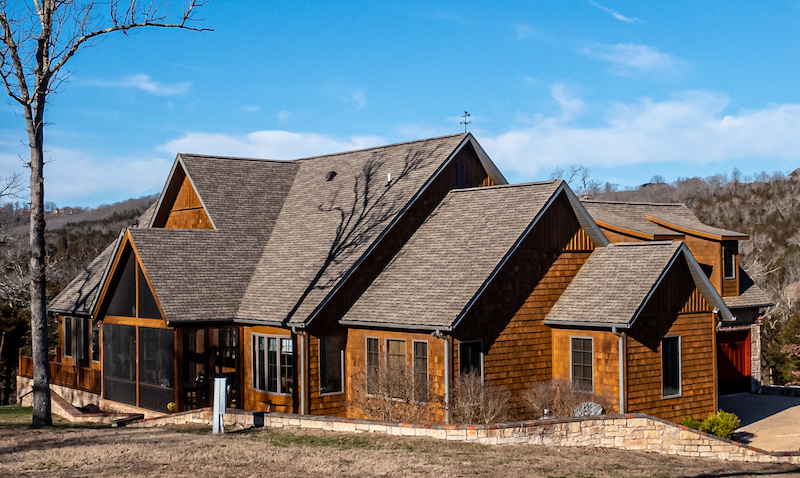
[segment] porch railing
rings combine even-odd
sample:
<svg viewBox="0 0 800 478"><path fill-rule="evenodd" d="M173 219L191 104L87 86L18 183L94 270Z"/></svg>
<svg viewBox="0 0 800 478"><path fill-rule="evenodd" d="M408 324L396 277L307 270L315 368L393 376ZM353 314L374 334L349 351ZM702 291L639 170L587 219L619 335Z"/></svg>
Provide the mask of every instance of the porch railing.
<svg viewBox="0 0 800 478"><path fill-rule="evenodd" d="M49 360L50 376L50 382L54 384L98 394L101 394L101 370L65 364ZM33 364L32 357L26 356L20 350L19 359L19 375L24 377L33 378Z"/></svg>

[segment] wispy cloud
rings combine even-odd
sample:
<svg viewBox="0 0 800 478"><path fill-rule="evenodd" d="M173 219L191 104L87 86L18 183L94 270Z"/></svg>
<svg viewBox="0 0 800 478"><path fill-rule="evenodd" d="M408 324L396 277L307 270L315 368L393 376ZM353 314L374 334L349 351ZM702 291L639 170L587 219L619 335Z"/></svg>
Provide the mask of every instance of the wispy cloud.
<svg viewBox="0 0 800 478"><path fill-rule="evenodd" d="M354 90L350 90L346 96L344 100L354 102L356 105L357 109L361 109L365 107L367 103L366 91L362 89L358 89Z"/></svg>
<svg viewBox="0 0 800 478"><path fill-rule="evenodd" d="M153 80L149 75L143 74L137 74L124 77L118 80L95 80L90 83L95 86L114 88L125 88L136 89L161 96L171 96L185 93L190 88L191 83L185 82L170 84L166 84Z"/></svg>
<svg viewBox="0 0 800 478"><path fill-rule="evenodd" d="M672 72L680 62L671 56L661 52L650 46L638 44L614 44L588 43L577 51L582 54L611 63L613 72L621 76L630 76L634 73L657 73Z"/></svg>
<svg viewBox="0 0 800 478"><path fill-rule="evenodd" d="M632 103L617 103L606 106L602 126L586 127L578 122L580 109L574 99L558 98L564 92L554 87L553 97L562 107L561 115L536 117L534 123L480 141L502 170L510 170L526 176L546 173L560 165L576 163L597 167L610 167L663 162L684 162L700 163L757 158L800 161L800 104L769 105L761 109L726 112L730 102L726 95L715 92L689 91L662 102L644 98ZM564 112L573 112L571 117Z"/></svg>
<svg viewBox="0 0 800 478"><path fill-rule="evenodd" d="M523 40L532 36L535 32L535 30L529 26L525 24L514 24L512 26L515 32L515 38L518 40Z"/></svg>
<svg viewBox="0 0 800 478"><path fill-rule="evenodd" d="M347 139L339 139L315 133L300 133L278 130L264 130L241 135L230 135L214 133L189 132L178 138L159 146L158 150L173 155L180 153L197 153L273 159L292 159L376 146L384 143L384 139L374 136L357 136Z"/></svg>
<svg viewBox="0 0 800 478"><path fill-rule="evenodd" d="M612 16L616 19L627 23L631 23L640 22L639 18L633 18L625 16L607 7L590 0L588 3Z"/></svg>

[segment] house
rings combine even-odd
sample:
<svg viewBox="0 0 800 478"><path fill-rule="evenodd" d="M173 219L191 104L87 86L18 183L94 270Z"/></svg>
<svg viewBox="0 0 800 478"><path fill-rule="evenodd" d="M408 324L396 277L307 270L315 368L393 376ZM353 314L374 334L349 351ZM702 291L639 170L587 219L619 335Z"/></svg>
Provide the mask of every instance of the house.
<svg viewBox="0 0 800 478"><path fill-rule="evenodd" d="M760 387L761 372L760 319L765 308L774 305L765 292L758 287L739 264L738 242L750 238L745 234L712 227L702 223L686 205L678 203L657 203L606 201L589 199L582 202L611 243L670 240L684 242L705 271L711 282L733 314L732 320L722 320L717 327L717 362L720 394L725 394L754 391Z"/></svg>
<svg viewBox="0 0 800 478"><path fill-rule="evenodd" d="M430 410L429 421L448 422L452 416L452 389L458 375L469 372L511 392L514 414L524 416L523 392L534 384L564 377L576 386L613 396L614 412L643 412L674 421L688 414L700 416L716 411L717 383L714 362L717 323L735 318L685 241L664 240L615 245L564 181L509 185L472 135L461 134L286 162L179 154L157 203L111 245L49 305L59 317L60 343L52 365L54 382L108 408L165 412L173 402L180 411L209 405L213 377L227 378L229 407L252 410L359 417L366 414L358 399L375 393L381 369L401 370L413 392L407 398ZM25 389L30 359L20 357L20 389Z"/></svg>

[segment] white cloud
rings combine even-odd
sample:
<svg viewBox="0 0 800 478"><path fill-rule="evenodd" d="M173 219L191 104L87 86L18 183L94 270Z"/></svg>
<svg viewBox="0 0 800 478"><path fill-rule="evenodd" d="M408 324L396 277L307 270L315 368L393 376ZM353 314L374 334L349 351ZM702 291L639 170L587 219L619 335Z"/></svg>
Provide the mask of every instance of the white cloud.
<svg viewBox="0 0 800 478"><path fill-rule="evenodd" d="M126 88L137 89L161 96L170 96L177 95L187 92L192 83L186 82L171 84L164 84L154 80L145 74L137 74L124 77L116 81L98 80L92 81L91 84L95 86L114 88Z"/></svg>
<svg viewBox="0 0 800 478"><path fill-rule="evenodd" d="M552 94L562 106L562 114L550 117L536 116L530 124L481 141L488 153L498 164L501 170L511 170L526 176L541 174L553 170L555 166L577 163L592 167L610 167L661 162L688 162L701 163L752 158L800 160L800 104L769 105L764 108L727 113L729 98L722 93L689 91L663 102L645 98L633 103L617 103L606 108L603 126L588 127L577 124L565 111L578 112L573 103L556 98L560 91L555 87Z"/></svg>
<svg viewBox="0 0 800 478"><path fill-rule="evenodd" d="M627 23L631 23L640 22L639 18L633 18L625 16L607 7L592 1L589 1L589 4L596 7L612 16L616 19Z"/></svg>
<svg viewBox="0 0 800 478"><path fill-rule="evenodd" d="M290 111L284 110L280 110L276 115L278 122L282 125L286 124L292 117L293 115Z"/></svg>
<svg viewBox="0 0 800 478"><path fill-rule="evenodd" d="M513 27L515 31L515 38L518 40L522 40L527 38L531 36L535 33L535 30L529 26L524 24L514 24Z"/></svg>
<svg viewBox="0 0 800 478"><path fill-rule="evenodd" d="M585 103L579 98L574 97L569 90L564 84L558 83L552 87L551 92L552 97L557 101L561 109L562 114L560 119L563 121L568 121L582 114L585 110Z"/></svg>
<svg viewBox="0 0 800 478"><path fill-rule="evenodd" d="M355 103L358 109L362 109L367 104L366 91L362 89L356 90L351 90L345 98L346 100L351 101Z"/></svg>
<svg viewBox="0 0 800 478"><path fill-rule="evenodd" d="M292 159L377 146L385 143L384 139L374 136L358 136L342 140L314 133L299 133L277 130L255 131L244 135L232 135L209 133L191 132L156 148L160 151L174 155L178 153L193 153L274 159Z"/></svg>
<svg viewBox="0 0 800 478"><path fill-rule="evenodd" d="M611 44L589 43L577 51L582 54L609 62L612 66L612 71L621 76L629 76L635 72L642 73L661 73L673 71L680 62L668 54L662 53L655 48L646 45L634 44Z"/></svg>

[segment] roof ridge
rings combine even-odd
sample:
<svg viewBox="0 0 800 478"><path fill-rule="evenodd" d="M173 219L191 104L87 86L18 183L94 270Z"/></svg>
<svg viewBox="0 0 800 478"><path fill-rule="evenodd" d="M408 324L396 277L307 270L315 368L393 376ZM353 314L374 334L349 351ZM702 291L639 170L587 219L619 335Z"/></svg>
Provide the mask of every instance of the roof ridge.
<svg viewBox="0 0 800 478"><path fill-rule="evenodd" d="M554 184L563 180L556 179L551 180L547 180L523 183L508 184L500 185L484 186L480 186L465 188L451 189L448 193L453 193L475 191L482 191L489 190L504 189L518 187L524 187L542 185L550 184Z"/></svg>
<svg viewBox="0 0 800 478"><path fill-rule="evenodd" d="M586 203L618 204L637 205L667 206L687 206L683 203L679 202L664 203L666 202L648 202L626 201L613 201L609 200L587 199L581 199L581 202Z"/></svg>
<svg viewBox="0 0 800 478"><path fill-rule="evenodd" d="M660 240L658 241L653 241L631 242L622 242L609 244L608 248L609 247L630 247L641 246L664 245L670 245L679 244L683 241L667 240Z"/></svg>
<svg viewBox="0 0 800 478"><path fill-rule="evenodd" d="M209 159L217 159L237 161L249 161L271 163L275 163L292 164L294 160L285 160L262 158L241 157L231 156L224 156L204 154L192 153L178 153L178 156L185 157L189 157Z"/></svg>
<svg viewBox="0 0 800 478"><path fill-rule="evenodd" d="M297 161L304 161L335 156L380 149L416 143L438 140L460 136L467 136L463 133L456 134L446 135L436 137L405 141L383 145L344 151L340 152L306 157L296 158L288 161L296 162Z"/></svg>

